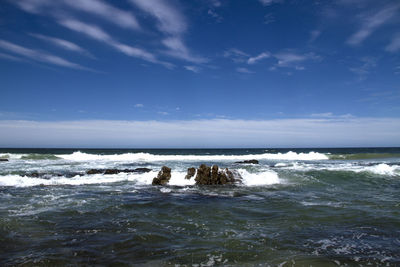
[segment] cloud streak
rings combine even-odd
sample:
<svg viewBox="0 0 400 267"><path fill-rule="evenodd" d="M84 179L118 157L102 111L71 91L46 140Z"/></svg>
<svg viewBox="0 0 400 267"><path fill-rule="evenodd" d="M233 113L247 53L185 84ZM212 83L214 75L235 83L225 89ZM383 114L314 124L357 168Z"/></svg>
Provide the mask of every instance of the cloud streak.
<svg viewBox="0 0 400 267"><path fill-rule="evenodd" d="M193 55L183 41L182 35L187 31L187 23L185 18L179 10L168 1L160 0L129 0L133 4L156 19L158 30L167 36L162 41L163 45L168 48L167 55L190 62L199 64L207 62L208 60L202 57Z"/></svg>
<svg viewBox="0 0 400 267"><path fill-rule="evenodd" d="M7 50L13 53L33 60L50 64L74 69L92 71L94 71L90 69L57 56L44 52L27 48L7 41L0 39L0 48Z"/></svg>
<svg viewBox="0 0 400 267"><path fill-rule="evenodd" d="M347 41L348 44L353 46L361 44L367 38L380 27L389 21L393 17L395 16L400 6L399 4L387 6L380 10L372 16L367 16L365 15L362 23L360 29L351 36Z"/></svg>
<svg viewBox="0 0 400 267"><path fill-rule="evenodd" d="M31 33L30 35L36 38L52 44L57 46L63 49L70 51L76 52L93 58L93 57L88 51L77 45L76 44L69 41L53 37L47 36L44 35Z"/></svg>
<svg viewBox="0 0 400 267"><path fill-rule="evenodd" d="M0 147L136 147L311 147L360 146L400 146L400 118L342 118L338 119L326 118L307 119L251 120L232 120L224 119L177 121L100 121L93 120L85 121L66 121L50 122L28 121L0 121Z"/></svg>
<svg viewBox="0 0 400 267"><path fill-rule="evenodd" d="M170 63L159 61L155 55L143 49L124 44L119 42L112 37L101 28L95 25L85 23L75 19L60 19L59 22L61 25L69 29L83 34L91 38L104 43L112 47L118 51L128 56L139 58L149 62L154 63L161 64L168 68L172 68L174 66Z"/></svg>

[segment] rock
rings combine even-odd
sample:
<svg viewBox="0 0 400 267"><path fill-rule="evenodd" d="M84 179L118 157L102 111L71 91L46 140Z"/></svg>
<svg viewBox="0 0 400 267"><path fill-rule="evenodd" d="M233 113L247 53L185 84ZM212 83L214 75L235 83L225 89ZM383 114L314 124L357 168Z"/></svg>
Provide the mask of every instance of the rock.
<svg viewBox="0 0 400 267"><path fill-rule="evenodd" d="M6 162L10 160L4 158L0 158L0 162Z"/></svg>
<svg viewBox="0 0 400 267"><path fill-rule="evenodd" d="M38 172L33 172L28 175L29 177L38 178L40 176Z"/></svg>
<svg viewBox="0 0 400 267"><path fill-rule="evenodd" d="M122 172L125 173L131 173L135 172L139 173L143 173L152 171L151 169L145 168L138 168L134 169L122 169L124 170L118 169L90 169L85 173L90 175L93 174L117 174Z"/></svg>
<svg viewBox="0 0 400 267"><path fill-rule="evenodd" d="M95 174L103 174L104 172L104 170L98 169L91 169L86 172L86 173L90 175Z"/></svg>
<svg viewBox="0 0 400 267"><path fill-rule="evenodd" d="M189 168L188 167L187 174L185 177L185 179L191 179L196 173L196 169L193 167Z"/></svg>
<svg viewBox="0 0 400 267"><path fill-rule="evenodd" d="M163 166L157 176L157 177L154 178L152 182L152 185L164 185L168 183L171 177L171 168L166 167L168 166Z"/></svg>
<svg viewBox="0 0 400 267"><path fill-rule="evenodd" d="M236 182L235 176L232 171L231 171L226 168L226 169L221 171L217 165L213 165L211 168L207 166L204 164L202 164L197 171L197 176L196 174L195 180L197 185L217 185L232 184ZM241 178L239 174L235 174L239 178L238 181Z"/></svg>
<svg viewBox="0 0 400 267"><path fill-rule="evenodd" d="M259 164L259 161L257 160L245 160L243 161L236 162L234 163L243 164Z"/></svg>
<svg viewBox="0 0 400 267"><path fill-rule="evenodd" d="M121 170L115 169L106 169L104 172L105 175L110 174L117 174L121 172Z"/></svg>

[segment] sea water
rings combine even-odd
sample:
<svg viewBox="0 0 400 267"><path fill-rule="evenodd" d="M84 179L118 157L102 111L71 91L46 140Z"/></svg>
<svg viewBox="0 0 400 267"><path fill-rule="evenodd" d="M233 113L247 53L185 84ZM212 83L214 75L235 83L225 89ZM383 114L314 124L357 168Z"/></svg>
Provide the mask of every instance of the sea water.
<svg viewBox="0 0 400 267"><path fill-rule="evenodd" d="M114 264L143 266L210 266L217 265L240 266L350 266L367 265L400 266L400 148L337 149L203 149L121 150L99 149L0 149L0 157L9 161L0 161L0 265L107 265ZM187 169L204 163L234 170L243 178L238 184L219 186L196 186L193 178L185 179ZM172 176L168 186L151 186L152 180L164 164L172 169ZM86 174L86 170L93 169L122 169L150 168L148 173ZM260 164L240 164L235 162L257 159Z"/></svg>

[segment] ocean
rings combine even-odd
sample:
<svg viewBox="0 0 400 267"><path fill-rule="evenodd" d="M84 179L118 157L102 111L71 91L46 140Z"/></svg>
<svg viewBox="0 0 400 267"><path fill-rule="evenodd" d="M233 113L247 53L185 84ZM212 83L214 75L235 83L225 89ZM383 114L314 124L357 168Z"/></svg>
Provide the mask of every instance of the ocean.
<svg viewBox="0 0 400 267"><path fill-rule="evenodd" d="M24 265L29 266L86 265L185 266L400 266L400 148L325 148L321 149L66 149L0 149L0 184L0 266ZM233 170L243 178L234 185L197 186L193 178L184 179L189 166L198 168L200 164L215 165ZM172 168L172 178L167 186L152 186L152 180L164 165ZM137 168L149 168L150 172L121 172L113 174L86 174L89 169L106 169L133 170ZM256 159L260 164L241 164L235 162Z"/></svg>

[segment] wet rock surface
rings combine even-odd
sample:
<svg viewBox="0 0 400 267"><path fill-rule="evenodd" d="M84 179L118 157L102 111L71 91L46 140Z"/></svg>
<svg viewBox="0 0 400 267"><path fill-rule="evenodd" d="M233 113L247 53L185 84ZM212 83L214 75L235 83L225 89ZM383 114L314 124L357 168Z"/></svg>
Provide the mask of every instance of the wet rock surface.
<svg viewBox="0 0 400 267"><path fill-rule="evenodd" d="M6 162L10 160L6 159L0 158L0 162Z"/></svg>
<svg viewBox="0 0 400 267"><path fill-rule="evenodd" d="M257 160L243 160L245 161L240 161L234 163L241 164L259 164L259 161Z"/></svg>
<svg viewBox="0 0 400 267"><path fill-rule="evenodd" d="M152 185L164 185L168 183L171 177L171 168L167 167L168 166L163 166L157 176L157 177L154 178L152 182Z"/></svg>
<svg viewBox="0 0 400 267"><path fill-rule="evenodd" d="M210 167L204 164L203 164L198 168L197 173L195 180L197 185L216 185L233 184L237 181L241 179L239 174L234 175L234 173L227 168L222 170L220 170L218 166L214 165ZM234 179L236 175L237 179Z"/></svg>

